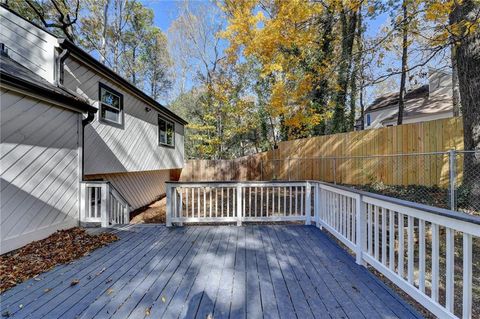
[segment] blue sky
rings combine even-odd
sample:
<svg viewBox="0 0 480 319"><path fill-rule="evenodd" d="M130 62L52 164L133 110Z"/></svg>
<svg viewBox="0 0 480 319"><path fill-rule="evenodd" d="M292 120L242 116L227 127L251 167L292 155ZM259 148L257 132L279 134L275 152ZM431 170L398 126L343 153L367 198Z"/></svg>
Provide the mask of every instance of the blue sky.
<svg viewBox="0 0 480 319"><path fill-rule="evenodd" d="M163 30L166 34L172 22L178 17L180 11L180 7L183 3L183 1L161 0L142 0L143 4L154 11L155 20L155 24ZM389 19L388 13L384 13L372 19L367 19L366 24L367 22L366 35L369 38L379 35L383 26L385 26ZM378 75L384 73L387 68L394 67L399 67L398 62L398 58L394 56L390 56L385 58L383 67L378 68L375 72ZM393 81L389 81L389 86L385 84L383 90L393 91L397 90L396 77L394 76ZM366 90L366 97L367 101L372 99L376 93L374 89L371 87ZM205 0L199 0L197 1L190 1L191 4L200 3L214 5L211 1ZM192 84L189 80L189 86Z"/></svg>

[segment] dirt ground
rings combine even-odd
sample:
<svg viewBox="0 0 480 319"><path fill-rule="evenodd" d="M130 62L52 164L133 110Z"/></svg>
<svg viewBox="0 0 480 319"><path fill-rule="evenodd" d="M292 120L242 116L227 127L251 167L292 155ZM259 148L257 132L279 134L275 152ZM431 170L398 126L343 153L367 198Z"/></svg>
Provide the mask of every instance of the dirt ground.
<svg viewBox="0 0 480 319"><path fill-rule="evenodd" d="M130 224L138 224L159 223L164 224L166 221L166 197L165 197L145 207L139 209L133 212L132 211L132 216Z"/></svg>

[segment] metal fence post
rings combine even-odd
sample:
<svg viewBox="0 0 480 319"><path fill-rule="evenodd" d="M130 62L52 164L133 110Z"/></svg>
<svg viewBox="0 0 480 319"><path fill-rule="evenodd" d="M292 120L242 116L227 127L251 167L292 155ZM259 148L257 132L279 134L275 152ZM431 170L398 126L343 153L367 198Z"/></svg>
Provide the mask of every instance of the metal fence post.
<svg viewBox="0 0 480 319"><path fill-rule="evenodd" d="M456 184L456 150L452 149L448 151L449 157L449 192L450 198L449 196L450 209L452 210L456 210L456 202L455 198Z"/></svg>
<svg viewBox="0 0 480 319"><path fill-rule="evenodd" d="M237 222L237 226L242 226L242 188L241 184L238 184L236 188L236 201L237 199L236 208Z"/></svg>
<svg viewBox="0 0 480 319"><path fill-rule="evenodd" d="M356 257L356 262L357 264L365 266L365 263L363 259L363 255L364 247L366 247L366 234L365 229L366 231L365 214L364 207L361 194L356 197L356 249L355 253Z"/></svg>

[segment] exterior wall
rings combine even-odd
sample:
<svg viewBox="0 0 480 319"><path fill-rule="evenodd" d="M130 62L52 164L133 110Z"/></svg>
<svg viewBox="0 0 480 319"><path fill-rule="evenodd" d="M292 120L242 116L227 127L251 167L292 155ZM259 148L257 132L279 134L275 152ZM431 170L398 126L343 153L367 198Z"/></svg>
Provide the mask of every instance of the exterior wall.
<svg viewBox="0 0 480 319"><path fill-rule="evenodd" d="M398 113L398 106L394 106L375 111L369 112L364 115L365 117L364 121L365 125L365 129L370 129L379 128L383 127L382 121ZM367 127L367 116L370 115L371 120L371 124Z"/></svg>
<svg viewBox="0 0 480 319"><path fill-rule="evenodd" d="M73 57L68 57L65 62L64 86L89 99L92 105L98 105L98 91L100 82L123 94L124 120L124 126L119 128L99 122L97 113L95 120L85 128L85 174L101 174L135 172L179 168L183 167L184 161L184 126L175 122L175 148L159 146L158 141L158 112L148 104L111 80L96 72ZM151 109L150 113L146 111L147 107Z"/></svg>
<svg viewBox="0 0 480 319"><path fill-rule="evenodd" d="M454 116L452 112L442 112L444 113L440 113L425 115L414 117L408 117L404 118L403 123L404 124L416 123L420 122L424 122L442 119L450 118ZM396 119L395 121L389 122L384 122L385 126L392 125L397 125Z"/></svg>
<svg viewBox="0 0 480 319"><path fill-rule="evenodd" d="M50 34L26 21L8 10L0 6L0 42L5 44L11 58L52 83L54 82L55 68L55 49L58 45L57 39Z"/></svg>
<svg viewBox="0 0 480 319"><path fill-rule="evenodd" d="M155 170L157 171L138 172L111 174L90 175L85 177L88 180L108 180L122 195L126 199L130 205L132 210L142 207L149 204L155 200L160 196L166 194L165 186L165 182L170 180L170 170Z"/></svg>
<svg viewBox="0 0 480 319"><path fill-rule="evenodd" d="M60 229L78 225L79 207L78 203L79 185L79 136L80 114L76 113L6 89L1 88L1 146L0 150L1 192L0 233L2 253L18 248L32 241L41 239Z"/></svg>

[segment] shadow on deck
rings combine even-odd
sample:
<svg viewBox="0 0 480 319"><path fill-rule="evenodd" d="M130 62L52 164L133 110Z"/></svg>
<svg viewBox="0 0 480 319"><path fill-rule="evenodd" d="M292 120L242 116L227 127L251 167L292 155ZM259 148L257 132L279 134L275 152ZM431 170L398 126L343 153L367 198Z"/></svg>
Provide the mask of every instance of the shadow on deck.
<svg viewBox="0 0 480 319"><path fill-rule="evenodd" d="M354 259L322 232L313 226L192 226L180 228L168 228L158 225L139 225L119 232L121 240L98 250L71 264L59 266L35 279L23 283L1 295L2 314L7 311L12 318L76 318L271 318L419 318L419 314L363 267L356 264ZM78 284L71 286L72 280L78 280Z"/></svg>

